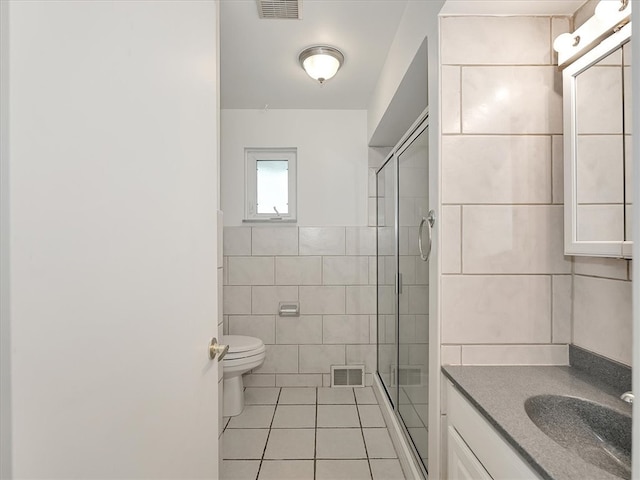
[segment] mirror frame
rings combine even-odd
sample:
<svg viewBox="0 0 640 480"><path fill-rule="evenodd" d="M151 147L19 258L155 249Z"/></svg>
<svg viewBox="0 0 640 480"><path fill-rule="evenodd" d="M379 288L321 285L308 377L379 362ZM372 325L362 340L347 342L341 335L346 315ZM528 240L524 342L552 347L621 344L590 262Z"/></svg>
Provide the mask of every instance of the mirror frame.
<svg viewBox="0 0 640 480"><path fill-rule="evenodd" d="M631 258L633 241L578 241L577 236L577 167L576 102L576 77L583 72L613 52L631 39L631 22L566 67L563 72L563 99L564 117L563 121L564 149L564 217L565 255Z"/></svg>

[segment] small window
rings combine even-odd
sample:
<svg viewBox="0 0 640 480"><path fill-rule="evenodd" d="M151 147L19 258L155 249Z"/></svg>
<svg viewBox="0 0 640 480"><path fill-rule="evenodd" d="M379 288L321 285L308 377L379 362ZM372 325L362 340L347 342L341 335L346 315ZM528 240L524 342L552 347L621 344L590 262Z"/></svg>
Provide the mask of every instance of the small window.
<svg viewBox="0 0 640 480"><path fill-rule="evenodd" d="M249 221L253 220L268 221L295 221L296 217L296 148L287 148L285 149L245 149L246 165L246 205L245 219Z"/></svg>

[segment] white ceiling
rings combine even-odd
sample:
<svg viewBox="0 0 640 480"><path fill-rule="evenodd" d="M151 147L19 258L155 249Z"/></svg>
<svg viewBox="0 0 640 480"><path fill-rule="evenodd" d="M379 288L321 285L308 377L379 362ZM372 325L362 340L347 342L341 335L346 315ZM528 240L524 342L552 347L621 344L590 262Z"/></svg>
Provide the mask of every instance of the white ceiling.
<svg viewBox="0 0 640 480"><path fill-rule="evenodd" d="M273 109L363 109L367 108L408 0L302 0L301 20L259 19L255 0L220 0L221 63L221 107L227 109L261 109L267 107ZM441 11L442 15L571 15L587 0L448 0ZM345 64L335 77L322 86L308 77L298 63L298 55L304 48L314 44L328 44L338 48L345 54Z"/></svg>
<svg viewBox="0 0 640 480"><path fill-rule="evenodd" d="M588 0L448 0L443 7L441 11L441 15L571 15Z"/></svg>
<svg viewBox="0 0 640 480"><path fill-rule="evenodd" d="M227 109L258 109L266 107L274 109L367 109L369 102L407 2L407 0L302 0L302 20L259 19L255 0L222 0L220 4L221 64L221 107ZM345 63L335 77L322 86L307 76L298 63L298 55L304 48L314 44L329 44L341 50L345 56Z"/></svg>

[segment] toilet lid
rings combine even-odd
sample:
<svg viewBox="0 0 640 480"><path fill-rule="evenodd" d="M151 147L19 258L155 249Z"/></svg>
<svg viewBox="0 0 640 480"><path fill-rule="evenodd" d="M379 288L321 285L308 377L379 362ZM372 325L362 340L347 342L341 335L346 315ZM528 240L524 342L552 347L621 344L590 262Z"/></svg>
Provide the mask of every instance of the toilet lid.
<svg viewBox="0 0 640 480"><path fill-rule="evenodd" d="M221 337L220 343L224 345L224 344L229 345L229 352L244 352L261 348L264 345L262 340L258 338L246 336L236 335L226 335Z"/></svg>

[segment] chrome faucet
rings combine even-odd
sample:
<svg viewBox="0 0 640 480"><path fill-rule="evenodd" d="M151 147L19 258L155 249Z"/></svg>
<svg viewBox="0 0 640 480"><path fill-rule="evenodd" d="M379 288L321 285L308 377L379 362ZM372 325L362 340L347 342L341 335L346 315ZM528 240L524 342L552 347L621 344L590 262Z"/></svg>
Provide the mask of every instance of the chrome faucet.
<svg viewBox="0 0 640 480"><path fill-rule="evenodd" d="M634 394L630 391L622 394L620 398L624 401L630 404L632 404L634 400Z"/></svg>

